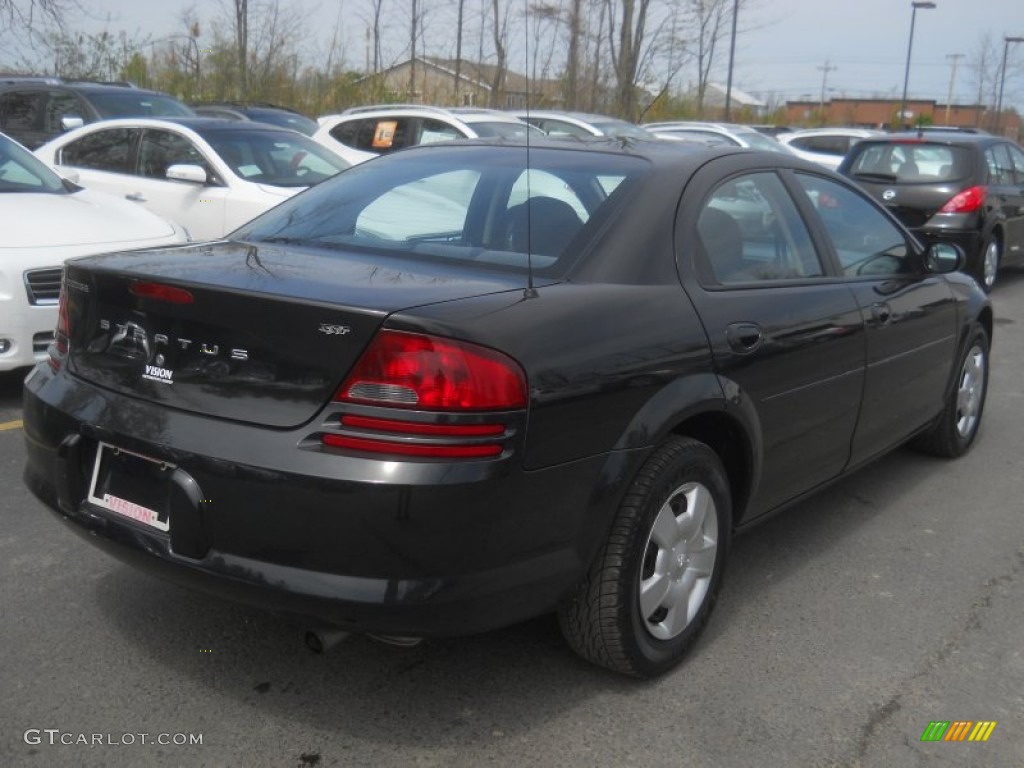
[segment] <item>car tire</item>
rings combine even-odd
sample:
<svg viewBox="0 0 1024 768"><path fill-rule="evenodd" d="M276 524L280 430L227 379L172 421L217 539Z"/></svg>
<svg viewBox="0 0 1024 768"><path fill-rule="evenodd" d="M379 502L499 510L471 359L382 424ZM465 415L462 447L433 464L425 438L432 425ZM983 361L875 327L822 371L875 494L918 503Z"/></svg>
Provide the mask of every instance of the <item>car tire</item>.
<svg viewBox="0 0 1024 768"><path fill-rule="evenodd" d="M995 234L991 234L984 241L979 253L980 253L977 276L979 284L986 293L990 293L994 287L996 283L1001 262L1001 242Z"/></svg>
<svg viewBox="0 0 1024 768"><path fill-rule="evenodd" d="M608 538L572 599L559 610L559 624L568 643L583 658L613 671L640 678L652 677L667 671L681 660L705 626L721 586L731 532L731 496L725 471L717 455L706 445L693 439L674 437L661 444L641 467L617 510Z"/></svg>
<svg viewBox="0 0 1024 768"><path fill-rule="evenodd" d="M978 432L986 398L989 373L989 342L987 332L976 325L972 330L956 368L956 377L942 412L934 424L914 442L915 447L925 452L948 458L960 457L969 450Z"/></svg>

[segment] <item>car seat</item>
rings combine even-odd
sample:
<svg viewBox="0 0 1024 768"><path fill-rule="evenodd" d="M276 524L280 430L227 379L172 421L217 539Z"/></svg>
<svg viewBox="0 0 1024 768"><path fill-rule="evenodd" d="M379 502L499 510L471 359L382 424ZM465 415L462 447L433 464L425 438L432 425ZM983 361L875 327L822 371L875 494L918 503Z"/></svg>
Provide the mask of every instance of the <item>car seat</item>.
<svg viewBox="0 0 1024 768"><path fill-rule="evenodd" d="M746 268L743 252L743 234L738 224L732 216L722 210L712 207L705 207L698 220L698 232L709 262L716 277L721 283L734 282L744 279L743 273Z"/></svg>
<svg viewBox="0 0 1024 768"><path fill-rule="evenodd" d="M534 197L528 201L509 208L505 215L502 231L502 250L559 257L584 224L573 207L564 201L549 197Z"/></svg>

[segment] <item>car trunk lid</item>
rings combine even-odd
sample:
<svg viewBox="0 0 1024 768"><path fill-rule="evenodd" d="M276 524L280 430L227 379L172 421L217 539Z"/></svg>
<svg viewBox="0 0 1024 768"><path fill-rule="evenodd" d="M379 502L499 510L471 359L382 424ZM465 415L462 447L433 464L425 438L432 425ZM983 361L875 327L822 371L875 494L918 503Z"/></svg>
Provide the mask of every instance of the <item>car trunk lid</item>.
<svg viewBox="0 0 1024 768"><path fill-rule="evenodd" d="M278 427L292 427L310 420L331 396L389 314L400 309L516 288L514 278L456 271L426 274L414 261L232 243L204 245L92 257L70 261L65 274L70 328L69 372L101 386L159 404L208 415Z"/></svg>

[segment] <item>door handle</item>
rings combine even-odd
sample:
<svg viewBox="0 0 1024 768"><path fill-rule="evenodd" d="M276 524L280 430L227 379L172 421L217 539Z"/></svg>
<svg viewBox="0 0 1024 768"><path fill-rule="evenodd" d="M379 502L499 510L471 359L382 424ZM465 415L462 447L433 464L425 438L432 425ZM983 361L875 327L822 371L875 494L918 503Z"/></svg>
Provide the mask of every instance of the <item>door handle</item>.
<svg viewBox="0 0 1024 768"><path fill-rule="evenodd" d="M125 195L125 199L132 201L139 202L146 202L146 198L140 193L136 192Z"/></svg>
<svg viewBox="0 0 1024 768"><path fill-rule="evenodd" d="M871 313L873 318L879 326L885 326L890 324L892 319L892 312L890 306L884 302L876 302L871 307Z"/></svg>
<svg viewBox="0 0 1024 768"><path fill-rule="evenodd" d="M763 340L762 329L757 324L748 322L731 323L726 330L726 338L731 348L739 353L750 353L759 347Z"/></svg>

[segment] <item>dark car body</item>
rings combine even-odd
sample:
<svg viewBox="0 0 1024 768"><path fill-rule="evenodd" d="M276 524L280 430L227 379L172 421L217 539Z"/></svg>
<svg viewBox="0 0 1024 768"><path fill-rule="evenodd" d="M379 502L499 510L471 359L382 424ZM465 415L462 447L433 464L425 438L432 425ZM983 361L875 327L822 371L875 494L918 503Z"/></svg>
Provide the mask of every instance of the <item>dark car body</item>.
<svg viewBox="0 0 1024 768"><path fill-rule="evenodd" d="M951 242L961 246L967 254L966 270L977 278L986 290L992 290L1000 267L1024 262L1024 149L1012 141L984 133L944 131L935 130L897 134L863 140L854 146L839 168L839 172L855 180L884 205L913 232L927 242Z"/></svg>
<svg viewBox="0 0 1024 768"><path fill-rule="evenodd" d="M347 630L440 637L487 630L556 609L570 599L602 551L635 479L663 443L685 437L711 447L727 474L732 511L725 527L740 529L930 428L956 393L958 364L973 334L991 334L992 308L970 277L930 270L923 248L863 193L836 175L787 156L738 150L684 149L662 142L499 145L478 141L413 149L348 170L257 219L221 243L76 260L66 266L62 331L51 358L26 380L24 417L28 456L25 480L34 493L89 541L128 561L185 584L289 614L322 619ZM389 358L388 346L421 343L473 359L463 379L438 368L436 389L489 370L484 399L433 407L408 389L435 385L405 372L430 350ZM824 191L853 205L892 238L887 252L865 255L835 244L818 207ZM578 220L570 225L548 198L570 196ZM532 193L525 241L519 241L520 199ZM132 503L103 507L103 487ZM129 518L141 510L156 510L148 525ZM758 200L776 215L748 216ZM426 209L445 197L418 221L412 199Z"/></svg>
<svg viewBox="0 0 1024 768"><path fill-rule="evenodd" d="M195 115L191 109L170 95L134 87L126 83L115 84L65 80L60 78L0 78L0 131L14 138L28 148L34 150L51 139L72 128L99 120L122 117L182 117Z"/></svg>
<svg viewBox="0 0 1024 768"><path fill-rule="evenodd" d="M246 120L266 123L295 130L311 137L318 127L316 121L294 110L270 104L238 102L227 102L209 103L198 102L189 104L198 115L234 120Z"/></svg>

